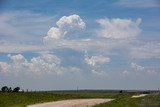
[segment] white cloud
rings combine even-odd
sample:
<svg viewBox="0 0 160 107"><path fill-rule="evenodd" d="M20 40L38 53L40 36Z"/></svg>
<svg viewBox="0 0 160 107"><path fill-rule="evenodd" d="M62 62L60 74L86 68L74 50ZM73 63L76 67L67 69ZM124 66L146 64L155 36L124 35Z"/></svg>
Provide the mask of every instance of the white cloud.
<svg viewBox="0 0 160 107"><path fill-rule="evenodd" d="M68 33L84 29L86 25L85 26L85 22L80 18L80 16L73 14L75 15L65 16L64 16L58 20L56 24L58 26L56 27L52 27L48 32L46 37L44 37L45 40L50 39L60 39L65 38L65 37Z"/></svg>
<svg viewBox="0 0 160 107"><path fill-rule="evenodd" d="M102 56L103 55L99 55L97 56L86 57L85 60L85 61L88 65L93 66L100 65L110 62L110 58Z"/></svg>
<svg viewBox="0 0 160 107"><path fill-rule="evenodd" d="M132 53L130 53L132 57L140 59L146 58L144 59L149 58L160 58L160 43L156 42L149 42L151 43L146 43L136 47L132 47L130 52Z"/></svg>
<svg viewBox="0 0 160 107"><path fill-rule="evenodd" d="M14 63L18 63L19 64L23 63L27 61L24 57L25 56L20 55L22 54L18 54L13 56L8 55L8 56L13 62Z"/></svg>
<svg viewBox="0 0 160 107"><path fill-rule="evenodd" d="M27 60L23 55L19 54L13 56L9 55L8 54L9 59L10 57L11 63L0 62L0 71L6 73L11 73L15 74L19 73L32 74L60 74L72 72L79 72L80 70L79 68L73 67L65 67L61 66L61 61L57 56L50 54L43 54L39 56L35 57L34 56L31 60Z"/></svg>
<svg viewBox="0 0 160 107"><path fill-rule="evenodd" d="M8 64L4 62L0 62L0 72L8 72L9 65Z"/></svg>
<svg viewBox="0 0 160 107"><path fill-rule="evenodd" d="M61 67L60 66L61 60L57 57L53 55L49 54L45 54L37 57L32 58L29 64L29 68L30 70L35 72L38 73L44 72L48 73L52 73L61 74L63 72Z"/></svg>
<svg viewBox="0 0 160 107"><path fill-rule="evenodd" d="M0 41L0 52L7 53L14 53L31 52L53 51L55 49L59 49L68 48L73 49L78 51L82 51L86 50L94 52L104 52L108 54L113 53L109 51L115 48L121 48L123 49L129 45L125 45L130 43L128 42L130 41L121 40L117 41L115 40L97 39L89 39L73 40L59 39L55 40L52 39L45 41L44 44L26 44L15 42L4 41Z"/></svg>
<svg viewBox="0 0 160 107"><path fill-rule="evenodd" d="M105 64L106 63L107 63L111 61L110 58L100 55L96 56L92 56L90 57L87 52L86 50L85 53L85 60L84 58L85 63L89 65L91 70L91 74L92 73L99 76L108 76L108 74L104 71L101 69L101 66Z"/></svg>
<svg viewBox="0 0 160 107"><path fill-rule="evenodd" d="M57 21L57 27L54 27L49 30L47 36L46 35L43 39L43 41L46 47L46 49L51 50L62 48L69 48L80 51L88 50L94 52L102 51L104 52L105 50L105 54L111 52L108 50L111 50L115 48L123 48L128 47L130 42L129 38L133 38L138 35L138 32L140 32L139 25L141 23L141 19L136 19L138 20L134 22L134 21L127 19L111 19L111 24L114 23L113 26L113 30L118 30L116 31L120 32L122 28L124 28L122 32L124 32L127 34L125 35L121 34L119 37L119 33L113 36L113 39L111 39L103 38L102 35L98 38L89 38L85 39L81 38L77 39L68 38L68 36L74 36L72 35L74 34L68 35L67 34L69 32L71 32L71 30L81 29L85 28L85 24L81 18L77 15L71 15L69 16L65 16L59 19L59 21ZM127 38L127 42L125 39L125 38ZM129 29L127 32L126 29ZM106 19L102 19L100 20L104 20ZM109 18L108 21L110 21ZM103 22L100 23L103 24ZM74 35L75 37L76 35L76 34ZM133 41L132 39L130 40L132 41ZM118 26L117 28L115 27ZM67 33L65 33L66 31Z"/></svg>
<svg viewBox="0 0 160 107"><path fill-rule="evenodd" d="M131 63L131 68L132 68L136 71L140 71L144 70L144 67L135 63Z"/></svg>
<svg viewBox="0 0 160 107"><path fill-rule="evenodd" d="M31 42L35 41L37 42L41 42L42 37L45 33L45 29L48 29L48 26L54 18L52 17L28 11L8 11L6 12L1 14L0 17L0 35L2 35L2 39L10 41L21 41L26 42L30 41ZM37 38L38 37L40 38Z"/></svg>
<svg viewBox="0 0 160 107"><path fill-rule="evenodd" d="M0 52L5 53L20 53L28 51L35 51L33 52L37 51L35 52L39 51L42 51L46 49L44 46L45 45L37 44L27 44L15 42L4 41L0 41L0 45L1 43L0 48Z"/></svg>
<svg viewBox="0 0 160 107"><path fill-rule="evenodd" d="M106 55L110 55L108 54L114 55L112 54L117 55L118 53L111 50L116 49L128 49L126 50L130 49L128 47L130 46L130 42L132 41L128 40L113 40L102 38L94 38L92 39L81 39L77 40L79 39L74 40L66 39L58 39L54 40L52 39L45 41L44 42L44 43L46 47L46 49L50 50L59 49L68 48L79 51L83 51L88 50L89 52L93 52L98 54L99 53L104 53Z"/></svg>
<svg viewBox="0 0 160 107"><path fill-rule="evenodd" d="M125 75L129 75L129 71L125 70L122 72L122 75L127 76Z"/></svg>
<svg viewBox="0 0 160 107"><path fill-rule="evenodd" d="M158 0L135 0L137 1L133 0L135 1L131 0L120 0L114 4L119 5L125 7L133 7L138 8L136 7L143 8L147 8L156 7L160 7L160 1Z"/></svg>
<svg viewBox="0 0 160 107"><path fill-rule="evenodd" d="M0 52L9 53L20 53L26 51L35 51L42 50L44 49L42 45L43 44L42 42L43 34L44 36L46 30L50 24L50 23L54 21L54 17L52 15L52 17L36 13L29 11L5 11L7 12L2 12L0 15L0 45Z"/></svg>
<svg viewBox="0 0 160 107"><path fill-rule="evenodd" d="M8 54L9 59L13 62L11 63L1 62L0 64L1 68L5 68L6 69L1 69L1 72L10 73L15 72L13 73L22 72L26 69L25 68L29 67L28 66L28 63L26 59L24 58L25 57L20 54L18 54L13 56L9 55Z"/></svg>
<svg viewBox="0 0 160 107"><path fill-rule="evenodd" d="M147 76L148 75L148 76L153 76L153 75L156 76L157 75L158 76L159 75L157 66L152 66L151 68L150 66L143 66L136 63L131 63L131 67L133 69L134 72L132 72L133 76L134 74L138 74L138 75L144 76L144 75ZM133 73L135 73L133 74Z"/></svg>
<svg viewBox="0 0 160 107"><path fill-rule="evenodd" d="M123 19L115 18L111 19L105 18L106 19L101 19L97 20L97 23L99 23L101 27L101 29L97 30L97 35L100 35L98 36L112 39L130 39L134 38L140 34L141 30L139 27L140 23L141 23L141 19L140 18L135 21L133 21L129 19Z"/></svg>
<svg viewBox="0 0 160 107"><path fill-rule="evenodd" d="M52 29L51 27L47 33L47 37L46 35L45 39L50 38L58 39L61 38L62 35L59 29L59 28L52 27Z"/></svg>
<svg viewBox="0 0 160 107"><path fill-rule="evenodd" d="M98 70L92 69L94 70L91 70L92 73L99 76L105 76L105 77L109 75L106 73L106 72Z"/></svg>
<svg viewBox="0 0 160 107"><path fill-rule="evenodd" d="M157 75L158 73L156 71L152 70L147 70L147 73L150 75Z"/></svg>
<svg viewBox="0 0 160 107"><path fill-rule="evenodd" d="M68 30L77 28L77 29L81 28L79 29L84 29L85 28L85 24L82 19L81 19L79 15L73 14L75 15L65 16L64 16L58 20L56 24L57 24L57 25L60 29L68 31Z"/></svg>

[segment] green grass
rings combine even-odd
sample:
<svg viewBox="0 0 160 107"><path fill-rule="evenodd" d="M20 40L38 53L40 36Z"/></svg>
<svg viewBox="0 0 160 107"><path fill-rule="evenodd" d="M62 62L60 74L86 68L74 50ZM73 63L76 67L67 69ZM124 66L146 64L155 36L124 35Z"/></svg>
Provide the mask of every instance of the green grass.
<svg viewBox="0 0 160 107"><path fill-rule="evenodd" d="M71 99L77 99L94 98L110 98L115 99L114 101L107 103L101 104L94 107L160 107L159 105L160 99L160 95L152 95L146 96L148 97L134 99L130 98L131 96L137 94L135 93L117 93L101 92L83 91L77 92L79 93L75 92L71 91L72 92L37 92L19 93L0 93L0 107L25 107L28 105L38 103L53 101Z"/></svg>
<svg viewBox="0 0 160 107"><path fill-rule="evenodd" d="M38 93L33 93L34 92L30 93L0 93L0 107L25 107L27 105L32 104L45 102L52 101L63 100L68 99L72 99L81 98L81 96L76 95L64 94L58 93L60 94L54 93L46 93L42 92Z"/></svg>
<svg viewBox="0 0 160 107"><path fill-rule="evenodd" d="M97 107L160 107L160 94L152 94L144 97L138 98L131 98L130 95L128 95L124 94L116 98L115 99L115 100L111 102L98 105L94 106Z"/></svg>
<svg viewBox="0 0 160 107"><path fill-rule="evenodd" d="M25 107L27 105L38 103L53 101L69 99L77 99L94 98L113 98L118 97L116 96L120 94L118 93L111 93L94 92L85 91L81 92L52 92L48 93L42 92L38 92L34 93L36 92L22 93L0 93L0 107Z"/></svg>

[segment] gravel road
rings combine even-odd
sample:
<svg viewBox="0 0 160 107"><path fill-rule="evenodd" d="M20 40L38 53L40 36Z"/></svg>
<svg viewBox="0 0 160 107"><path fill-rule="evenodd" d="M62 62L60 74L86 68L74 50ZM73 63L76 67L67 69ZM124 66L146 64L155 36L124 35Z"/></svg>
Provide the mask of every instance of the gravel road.
<svg viewBox="0 0 160 107"><path fill-rule="evenodd" d="M91 107L97 104L108 102L114 100L112 99L78 99L74 100L68 100L58 101L45 103L32 105L26 106L29 107Z"/></svg>

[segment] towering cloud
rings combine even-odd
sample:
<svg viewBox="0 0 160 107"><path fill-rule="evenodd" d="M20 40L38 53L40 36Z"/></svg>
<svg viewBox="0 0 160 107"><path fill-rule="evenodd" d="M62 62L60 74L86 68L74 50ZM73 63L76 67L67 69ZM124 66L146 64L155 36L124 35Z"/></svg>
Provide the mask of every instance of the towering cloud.
<svg viewBox="0 0 160 107"><path fill-rule="evenodd" d="M56 24L58 26L56 27L52 27L48 32L46 37L43 38L46 39L51 39L49 38L54 39L58 39L65 38L66 35L71 32L80 30L84 29L86 25L85 24L85 23L78 15L74 14L75 15L65 16L64 16L58 20Z"/></svg>
<svg viewBox="0 0 160 107"><path fill-rule="evenodd" d="M141 20L140 18L135 21L135 22L129 19L121 19L117 18L111 19L105 18L107 19L101 19L97 20L97 23L99 23L101 27L97 32L98 35L106 38L117 39L127 39L136 37L140 32L142 30L139 28L140 22L141 24Z"/></svg>

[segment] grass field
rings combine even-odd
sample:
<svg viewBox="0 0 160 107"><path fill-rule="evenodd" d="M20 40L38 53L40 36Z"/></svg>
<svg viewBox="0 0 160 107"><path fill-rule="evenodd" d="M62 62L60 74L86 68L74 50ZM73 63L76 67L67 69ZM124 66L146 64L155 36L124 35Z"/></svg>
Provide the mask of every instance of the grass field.
<svg viewBox="0 0 160 107"><path fill-rule="evenodd" d="M18 93L0 93L0 107L25 107L26 105L38 103L45 102L61 100L70 99L74 99L91 98L111 98L116 99L113 101L105 104L101 104L94 107L160 107L160 95L158 94L152 94L147 96L143 98L137 98L135 99L131 98L131 96L137 94L135 93L126 93L108 92L100 92L84 91L76 92L70 91L72 92L38 92Z"/></svg>

